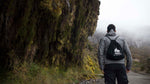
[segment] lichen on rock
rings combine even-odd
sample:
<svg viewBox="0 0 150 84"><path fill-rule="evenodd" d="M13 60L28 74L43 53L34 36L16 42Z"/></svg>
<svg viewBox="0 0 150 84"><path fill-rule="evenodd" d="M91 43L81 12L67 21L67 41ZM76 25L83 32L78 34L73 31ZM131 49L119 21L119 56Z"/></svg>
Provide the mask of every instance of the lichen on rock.
<svg viewBox="0 0 150 84"><path fill-rule="evenodd" d="M49 62L49 65L62 65L68 67L66 66L77 65L82 65L83 61L83 57L84 58L82 54L83 50L86 46L88 36L93 34L95 30L99 12L99 6L100 4L98 0L10 0L0 0L0 10L1 8L0 17L0 49L1 53L0 54L0 66L3 67L8 68L12 68L14 67L9 64L13 65L17 63L19 64L30 61L31 62L37 62L42 64L45 65ZM17 61L16 63L13 61L11 61L15 59Z"/></svg>

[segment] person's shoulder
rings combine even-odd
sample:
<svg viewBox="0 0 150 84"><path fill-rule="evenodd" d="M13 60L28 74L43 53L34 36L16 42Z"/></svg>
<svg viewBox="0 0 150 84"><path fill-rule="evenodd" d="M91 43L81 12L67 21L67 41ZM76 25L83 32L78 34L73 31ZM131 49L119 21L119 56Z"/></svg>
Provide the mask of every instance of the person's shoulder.
<svg viewBox="0 0 150 84"><path fill-rule="evenodd" d="M118 36L120 40L125 41L125 38L122 36Z"/></svg>
<svg viewBox="0 0 150 84"><path fill-rule="evenodd" d="M99 41L100 42L102 42L106 40L106 39L105 35L104 37L101 37Z"/></svg>
<svg viewBox="0 0 150 84"><path fill-rule="evenodd" d="M100 39L102 40L106 40L108 38L105 36Z"/></svg>

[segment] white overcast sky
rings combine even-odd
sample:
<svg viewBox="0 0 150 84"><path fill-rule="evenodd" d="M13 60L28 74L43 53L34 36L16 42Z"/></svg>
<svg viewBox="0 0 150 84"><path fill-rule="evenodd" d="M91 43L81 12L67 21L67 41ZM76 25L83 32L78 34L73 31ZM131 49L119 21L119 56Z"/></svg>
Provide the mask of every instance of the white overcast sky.
<svg viewBox="0 0 150 84"><path fill-rule="evenodd" d="M133 33L134 34L140 37L150 36L150 0L99 0L101 1L100 10L99 20L98 21L96 31L105 32L106 32L108 24L114 24L116 27L117 32L127 32L127 34L131 34L133 37Z"/></svg>

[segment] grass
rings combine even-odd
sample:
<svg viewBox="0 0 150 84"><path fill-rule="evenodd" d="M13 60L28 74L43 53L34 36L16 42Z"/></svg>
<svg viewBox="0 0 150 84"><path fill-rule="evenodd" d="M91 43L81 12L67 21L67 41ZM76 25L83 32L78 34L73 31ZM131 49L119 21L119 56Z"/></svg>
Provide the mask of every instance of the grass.
<svg viewBox="0 0 150 84"><path fill-rule="evenodd" d="M63 67L57 66L51 66L47 64L44 66L40 64L36 63L30 63L24 62L23 64L17 65L12 68L14 68L13 71L5 71L4 69L2 73L0 73L0 84L73 84L73 83L77 84L82 81L85 80L101 78L102 77L96 74L101 74L98 63L97 54L96 48L95 48L92 46L91 45L92 50L90 49L85 49L83 50L83 54L84 58L83 59L83 63L82 67L74 66L68 67L67 69Z"/></svg>
<svg viewBox="0 0 150 84"><path fill-rule="evenodd" d="M76 84L83 80L88 80L90 78L95 78L97 77L92 74L94 73L90 74L89 70L85 70L84 68L78 67L71 67L67 69L61 68L56 66L54 67L47 67L43 66L33 63L30 64L26 63L24 64L20 65L22 66L17 67L12 71L11 72L7 72L7 74L0 74L0 75L4 75L2 76L1 76L0 80L1 84L71 84L75 83ZM3 81L2 79L3 77Z"/></svg>

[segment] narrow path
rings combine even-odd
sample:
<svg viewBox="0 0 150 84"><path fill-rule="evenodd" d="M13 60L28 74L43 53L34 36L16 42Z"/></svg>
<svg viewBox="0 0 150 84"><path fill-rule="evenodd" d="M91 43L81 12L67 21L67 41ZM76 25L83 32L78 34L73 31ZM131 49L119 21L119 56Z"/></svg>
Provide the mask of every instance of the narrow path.
<svg viewBox="0 0 150 84"><path fill-rule="evenodd" d="M150 84L150 75L145 74L141 74L133 72L129 72L128 76L129 82L129 84ZM90 80L81 82L80 84L104 84L104 79L99 79L95 80Z"/></svg>
<svg viewBox="0 0 150 84"><path fill-rule="evenodd" d="M131 72L128 74L129 84L150 84L150 75L142 74L137 73L133 72Z"/></svg>

